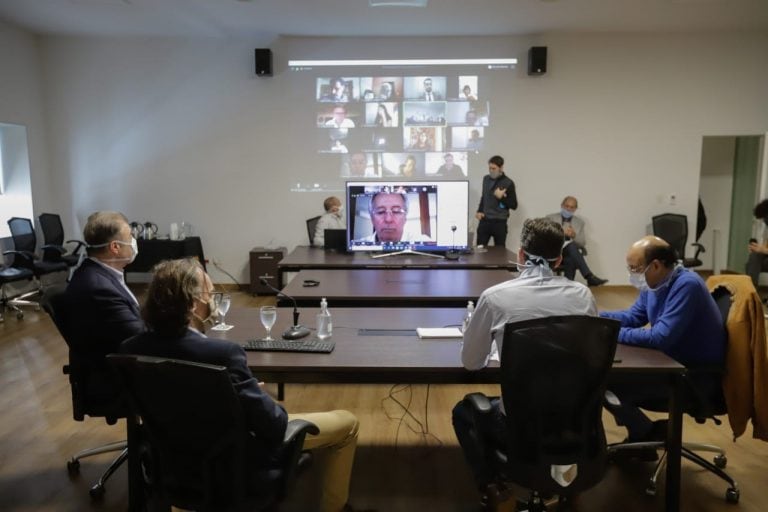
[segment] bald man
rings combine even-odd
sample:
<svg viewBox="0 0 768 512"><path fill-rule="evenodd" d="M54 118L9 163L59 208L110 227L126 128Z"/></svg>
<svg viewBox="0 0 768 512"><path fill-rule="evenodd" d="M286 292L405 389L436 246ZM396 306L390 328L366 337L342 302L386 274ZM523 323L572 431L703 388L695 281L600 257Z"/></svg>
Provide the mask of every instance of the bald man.
<svg viewBox="0 0 768 512"><path fill-rule="evenodd" d="M601 313L602 317L615 319L621 322L619 343L644 347L660 350L688 368L704 368L721 367L724 361L726 334L718 308L701 277L678 263L677 254L669 244L658 237L647 236L634 243L627 252L626 259L630 282L641 292L634 304L627 310ZM668 385L663 377L633 376L610 385L610 390L606 395L606 408L615 416L617 424L627 426L630 441L664 440L665 424L661 422L655 424L640 411L640 407L653 410L665 410L668 399ZM720 377L711 374L705 375L693 375L695 387L710 396L720 384Z"/></svg>

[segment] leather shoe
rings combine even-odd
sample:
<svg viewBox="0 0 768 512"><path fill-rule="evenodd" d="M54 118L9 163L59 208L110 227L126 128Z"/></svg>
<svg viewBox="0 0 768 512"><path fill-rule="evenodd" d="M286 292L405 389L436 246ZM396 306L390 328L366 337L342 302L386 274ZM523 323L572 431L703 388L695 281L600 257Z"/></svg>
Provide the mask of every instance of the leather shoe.
<svg viewBox="0 0 768 512"><path fill-rule="evenodd" d="M586 278L587 284L587 285L591 287L594 286L600 286L608 282L608 281L609 280L600 278L592 274Z"/></svg>

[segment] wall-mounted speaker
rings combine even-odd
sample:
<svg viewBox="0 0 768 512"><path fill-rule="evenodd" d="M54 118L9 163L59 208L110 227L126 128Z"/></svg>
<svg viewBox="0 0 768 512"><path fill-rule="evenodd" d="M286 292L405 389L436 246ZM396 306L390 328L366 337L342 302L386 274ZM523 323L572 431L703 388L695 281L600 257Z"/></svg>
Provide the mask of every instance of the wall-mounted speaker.
<svg viewBox="0 0 768 512"><path fill-rule="evenodd" d="M273 76L272 61L272 53L271 49L265 48L257 48L255 51L255 72L257 76Z"/></svg>
<svg viewBox="0 0 768 512"><path fill-rule="evenodd" d="M528 75L542 75L546 73L547 69L547 46L534 46L529 49L528 56Z"/></svg>

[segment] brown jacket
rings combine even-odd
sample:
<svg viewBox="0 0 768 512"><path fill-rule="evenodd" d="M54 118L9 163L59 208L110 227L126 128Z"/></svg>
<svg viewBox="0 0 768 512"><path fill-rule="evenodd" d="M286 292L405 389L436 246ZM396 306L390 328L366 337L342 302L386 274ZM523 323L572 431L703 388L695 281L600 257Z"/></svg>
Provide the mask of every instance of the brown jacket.
<svg viewBox="0 0 768 512"><path fill-rule="evenodd" d="M732 301L727 321L728 341L723 386L728 412L729 420L735 439L744 433L751 418L753 426L753 437L768 441L768 354L766 348L766 331L762 303L749 277L744 275L716 275L707 279L706 283L710 291L721 285L726 287L731 293Z"/></svg>

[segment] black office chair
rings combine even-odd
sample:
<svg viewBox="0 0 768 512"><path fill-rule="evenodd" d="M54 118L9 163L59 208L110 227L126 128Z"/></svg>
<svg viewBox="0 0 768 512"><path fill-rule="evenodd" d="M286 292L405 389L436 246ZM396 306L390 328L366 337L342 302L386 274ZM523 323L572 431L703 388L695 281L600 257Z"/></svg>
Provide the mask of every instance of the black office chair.
<svg viewBox="0 0 768 512"><path fill-rule="evenodd" d="M41 294L44 290L42 277L49 274L67 270L67 264L63 262L49 262L40 260L36 253L36 236L31 220L26 218L13 217L7 221L11 234L15 250L3 252L4 255L13 255L11 267L28 270L32 272L37 284L37 288L21 295L14 300L17 304L39 308L39 303L29 299Z"/></svg>
<svg viewBox="0 0 768 512"><path fill-rule="evenodd" d="M18 319L22 319L24 315L21 306L34 306L33 302L28 301L23 298L25 294L21 294L13 296L9 296L7 290L6 285L11 283L23 281L29 281L33 280L34 276L33 272L26 268L18 268L2 265L0 268L0 322L4 322L4 318L3 314L7 309L15 312Z"/></svg>
<svg viewBox="0 0 768 512"><path fill-rule="evenodd" d="M306 220L306 223L310 246L314 246L314 240L317 223L318 223L321 216L316 216Z"/></svg>
<svg viewBox="0 0 768 512"><path fill-rule="evenodd" d="M494 470L501 482L511 481L531 490L527 511L546 511L541 494L556 494L562 501L597 484L603 477L606 470L606 441L602 421L602 401L607 377L613 363L619 329L619 322L588 316L556 316L506 324L501 355L501 389L507 424L507 444L494 452L497 465ZM465 396L472 406L479 422L486 421L482 416L490 411L490 403L485 395L475 393ZM563 475L563 484L552 477L553 466L576 466Z"/></svg>
<svg viewBox="0 0 768 512"><path fill-rule="evenodd" d="M723 367L689 368L685 373L684 412L701 424L709 419L719 426L722 422L717 417L728 413L722 386L711 384L722 379ZM727 458L724 450L718 446L707 444L682 442L681 456L695 463L704 469L711 472L729 484L724 498L730 503L739 503L740 491L734 479L723 470L727 464ZM609 455L625 450L648 449L664 450L650 479L645 491L648 495L656 495L659 476L666 465L666 446L664 441L650 441L646 442L625 442L609 445ZM733 299L730 291L725 287L714 288L712 295L719 308L724 330L727 323L731 304ZM649 410L666 413L666 403L647 404ZM716 454L711 463L696 452L702 451Z"/></svg>
<svg viewBox="0 0 768 512"><path fill-rule="evenodd" d="M72 396L73 418L77 421L84 421L85 416L96 417L103 417L109 425L114 425L118 419L127 417L127 407L121 397L110 391L116 389L113 375L105 360L96 361L79 353L77 346L69 333L66 292L66 284L57 284L46 289L41 300L41 306L50 316L69 348L69 363L63 367L63 373L69 376ZM80 451L67 461L67 470L72 476L79 472L80 460L95 455L116 451L120 452L89 491L92 498L99 498L104 495L106 482L118 467L127 460L127 441L120 441Z"/></svg>
<svg viewBox="0 0 768 512"><path fill-rule="evenodd" d="M685 257L685 246L687 242L688 232L688 224L686 215L666 213L652 217L652 225L654 235L664 240L672 246L677 252L685 267L694 267L701 266L702 262L699 258L700 253L706 252L704 246L697 241L691 244L697 250L692 258Z"/></svg>
<svg viewBox="0 0 768 512"><path fill-rule="evenodd" d="M68 267L73 267L78 263L80 256L80 251L86 246L85 242L78 240L70 240L64 241L64 231L59 214L42 213L39 217L40 226L43 234L44 243L43 250L43 260L54 262L65 262ZM67 244L75 244L74 248L68 252L64 245Z"/></svg>
<svg viewBox="0 0 768 512"><path fill-rule="evenodd" d="M248 429L241 404L225 367L155 357L111 354L106 357L118 374L128 397L132 412L140 423L138 430L141 472L144 490L150 505L173 506L200 512L217 511L265 510L273 506L285 496L294 477L302 455L302 448L306 434L316 434L320 432L314 424L301 420L290 421L283 443L282 459L278 468L255 470L267 466L254 459L250 447L255 441Z"/></svg>

